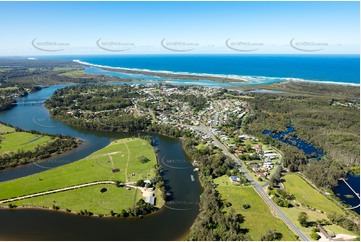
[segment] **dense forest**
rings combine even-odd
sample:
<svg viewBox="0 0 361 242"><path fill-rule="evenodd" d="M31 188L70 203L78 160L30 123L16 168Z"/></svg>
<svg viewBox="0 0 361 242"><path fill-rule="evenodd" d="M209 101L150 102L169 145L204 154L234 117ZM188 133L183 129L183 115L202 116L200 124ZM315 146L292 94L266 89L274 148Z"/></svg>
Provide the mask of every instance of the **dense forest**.
<svg viewBox="0 0 361 242"><path fill-rule="evenodd" d="M92 112L118 109L127 107L133 104L129 98L135 98L139 96L129 85L123 85L115 87L114 86L98 85L83 85L79 86L66 87L62 89L57 90L55 93L47 103L49 108L59 108L59 111L65 110L69 110L80 109L86 111L94 111Z"/></svg>
<svg viewBox="0 0 361 242"><path fill-rule="evenodd" d="M0 111L4 111L9 109L14 105L12 104L16 103L16 99L14 98L4 98L0 97Z"/></svg>
<svg viewBox="0 0 361 242"><path fill-rule="evenodd" d="M359 109L355 106L344 106L334 105L335 99L331 97L319 95L281 94L257 94L249 101L253 109L253 113L246 118L244 130L247 133L252 134L278 147L284 154L284 165L291 171L303 171L307 178L313 181L317 186L329 188L336 185L339 178L345 174L341 167L359 166L360 161L359 157L360 147L359 141L360 137L359 129L360 125L359 114ZM312 144L319 149L325 151L324 161L316 162L308 162L310 158L306 156L302 150L275 140L271 140L268 135L263 135L263 130L271 130L275 132L284 132L291 123L296 132L290 134L299 138ZM327 171L329 179L325 179L321 182L319 175L321 171Z"/></svg>
<svg viewBox="0 0 361 242"><path fill-rule="evenodd" d="M359 109L352 107L336 106L332 105L334 99L327 97L304 96L294 95L276 95L269 94L265 95L255 95L255 98L250 100L251 105L255 113L248 119L247 132L259 135L266 129L283 132L291 122L298 137L315 145L323 150L333 159L339 161L343 166L358 165L360 161L359 156L360 149L359 142L359 129L360 125L359 114Z"/></svg>
<svg viewBox="0 0 361 242"><path fill-rule="evenodd" d="M78 86L68 87L56 91L55 93L46 103L47 108L49 109L51 114L55 119L60 120L70 125L87 129L107 131L121 131L125 132L136 131L144 131L150 125L150 120L146 117L142 115L136 115L123 109L132 105L131 99L139 96L129 85L111 86L101 85L93 86L83 85L85 86Z"/></svg>
<svg viewBox="0 0 361 242"><path fill-rule="evenodd" d="M70 60L41 60L13 59L4 58L0 60L0 82L1 86L8 84L24 85L31 86L46 86L63 83L93 83L104 82L119 81L119 77L114 77L102 75L88 74L83 71L83 66ZM129 79L122 79L122 81L129 81Z"/></svg>

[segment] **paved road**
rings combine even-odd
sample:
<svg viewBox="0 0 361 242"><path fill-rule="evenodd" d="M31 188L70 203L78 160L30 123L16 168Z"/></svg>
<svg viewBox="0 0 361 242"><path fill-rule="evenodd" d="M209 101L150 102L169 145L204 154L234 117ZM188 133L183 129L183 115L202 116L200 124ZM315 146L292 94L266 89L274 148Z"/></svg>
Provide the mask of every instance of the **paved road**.
<svg viewBox="0 0 361 242"><path fill-rule="evenodd" d="M277 217L281 219L298 235L301 240L305 241L309 241L310 239L299 230L284 214L265 192L262 186L255 181L241 165L241 160L233 154L230 153L225 145L216 138L213 133L208 130L208 128L202 125L203 126L187 126L189 127L207 134L211 137L220 149L222 149L225 154L232 158L233 161L241 166L240 170L244 173L246 177L251 183L255 190L271 209L276 213Z"/></svg>
<svg viewBox="0 0 361 242"><path fill-rule="evenodd" d="M3 200L0 201L0 204L5 203L21 200L35 197L52 194L55 193L66 191L81 188L91 186L102 184L116 184L116 182L112 181L100 181L96 182L93 182L84 184L76 185L64 188L57 189L49 191L32 194L9 199Z"/></svg>

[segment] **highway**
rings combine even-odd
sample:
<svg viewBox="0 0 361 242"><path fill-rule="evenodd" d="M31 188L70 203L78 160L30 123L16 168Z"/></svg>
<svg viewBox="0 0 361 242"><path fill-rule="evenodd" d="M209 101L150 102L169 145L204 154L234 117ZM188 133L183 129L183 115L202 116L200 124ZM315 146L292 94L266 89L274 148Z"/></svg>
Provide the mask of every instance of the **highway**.
<svg viewBox="0 0 361 242"><path fill-rule="evenodd" d="M263 187L254 180L242 166L241 161L241 160L233 154L231 154L225 145L217 139L214 135L208 128L203 125L199 126L186 126L188 127L202 132L205 133L211 137L219 148L236 163L240 165L240 170L246 177L251 183L255 190L259 195L274 212L275 212L276 216L283 220L289 228L293 230L299 237L300 240L305 241L309 241L310 239L297 228L284 214L278 207L270 198L263 189Z"/></svg>

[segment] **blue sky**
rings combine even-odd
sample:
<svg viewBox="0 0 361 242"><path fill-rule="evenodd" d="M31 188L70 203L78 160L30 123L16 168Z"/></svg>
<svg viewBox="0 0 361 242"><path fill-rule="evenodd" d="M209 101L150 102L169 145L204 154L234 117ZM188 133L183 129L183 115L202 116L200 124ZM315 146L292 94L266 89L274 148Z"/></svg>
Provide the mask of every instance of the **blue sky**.
<svg viewBox="0 0 361 242"><path fill-rule="evenodd" d="M300 54L304 53L331 54L346 54L359 53L360 30L359 17L359 2L89 2L0 2L0 55L91 54L172 53L238 53L275 53Z"/></svg>

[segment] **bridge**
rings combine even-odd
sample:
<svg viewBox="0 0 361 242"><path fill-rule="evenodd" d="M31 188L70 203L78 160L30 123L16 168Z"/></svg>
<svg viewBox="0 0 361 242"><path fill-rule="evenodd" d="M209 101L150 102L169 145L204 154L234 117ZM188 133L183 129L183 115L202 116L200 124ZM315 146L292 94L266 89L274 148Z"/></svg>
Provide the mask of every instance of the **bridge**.
<svg viewBox="0 0 361 242"><path fill-rule="evenodd" d="M339 180L343 181L349 188L359 199L360 201L360 194L355 191L347 182L344 178L340 178ZM357 205L357 206L345 208L345 209L350 210L356 209L356 208L360 207L360 204Z"/></svg>
<svg viewBox="0 0 361 242"><path fill-rule="evenodd" d="M31 99L27 100L20 101L13 103L13 105L28 105L41 104L45 102L47 100L45 99Z"/></svg>

